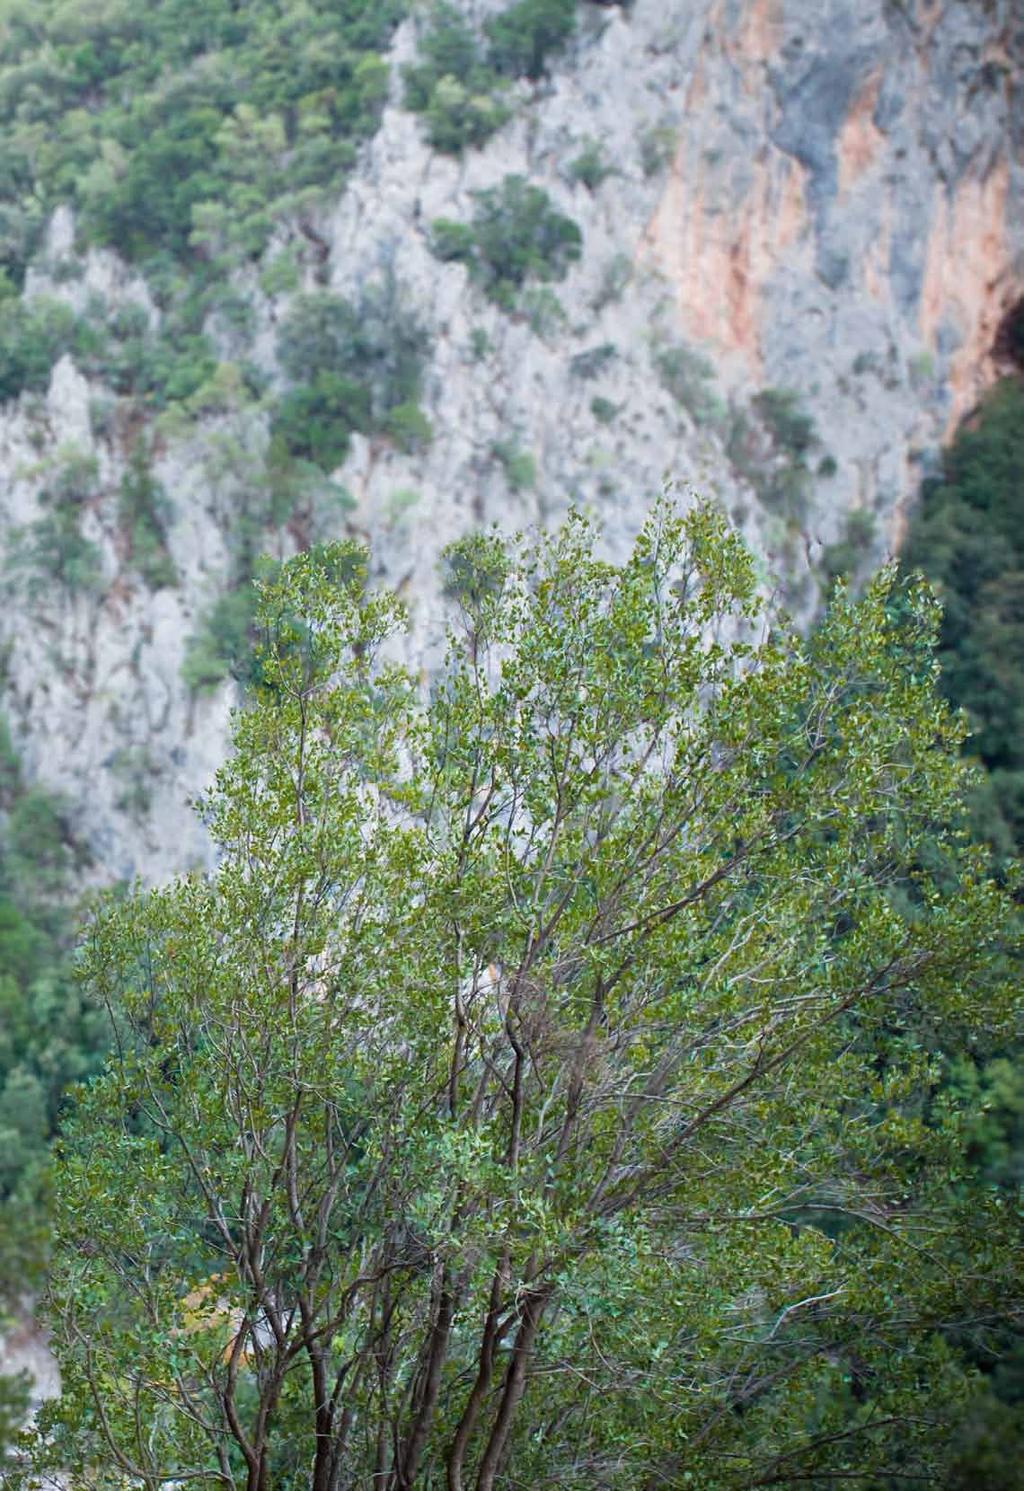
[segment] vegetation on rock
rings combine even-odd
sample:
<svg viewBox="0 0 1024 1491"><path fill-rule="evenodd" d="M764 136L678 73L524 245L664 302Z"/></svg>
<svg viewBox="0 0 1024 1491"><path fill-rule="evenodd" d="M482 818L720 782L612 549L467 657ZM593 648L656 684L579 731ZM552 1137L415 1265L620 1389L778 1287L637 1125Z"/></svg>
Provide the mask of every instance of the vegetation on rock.
<svg viewBox="0 0 1024 1491"><path fill-rule="evenodd" d="M387 68L380 55L405 8L402 0L353 0L282 7L271 0L171 0L143 7L120 0L104 5L38 3L8 6L0 39L0 116L4 139L0 160L6 198L0 254L10 276L18 281L48 213L63 202L76 207L85 240L108 245L151 269L171 290L177 263L225 265L260 254L277 222L309 209L326 189L337 190L353 161L357 143L375 130L387 88Z"/></svg>
<svg viewBox="0 0 1024 1491"><path fill-rule="evenodd" d="M582 235L576 222L554 209L546 192L517 175L508 175L498 187L473 193L475 207L471 225L440 218L433 223L433 248L439 259L466 263L472 280L505 311L515 310L522 288L531 280L560 281L582 254Z"/></svg>

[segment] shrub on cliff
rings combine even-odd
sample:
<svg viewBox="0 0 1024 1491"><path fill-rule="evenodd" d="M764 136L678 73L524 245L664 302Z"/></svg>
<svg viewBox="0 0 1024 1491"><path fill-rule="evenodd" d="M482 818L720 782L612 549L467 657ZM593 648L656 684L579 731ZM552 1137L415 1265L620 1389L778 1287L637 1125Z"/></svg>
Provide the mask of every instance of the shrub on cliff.
<svg viewBox="0 0 1024 1491"><path fill-rule="evenodd" d="M440 259L465 263L473 280L480 285L488 297L507 310L514 310L520 290L529 280L554 281L564 279L571 265L582 256L582 235L576 222L554 209L546 192L516 175L508 175L498 187L473 193L475 204L471 225L440 218L433 223L433 250Z"/></svg>

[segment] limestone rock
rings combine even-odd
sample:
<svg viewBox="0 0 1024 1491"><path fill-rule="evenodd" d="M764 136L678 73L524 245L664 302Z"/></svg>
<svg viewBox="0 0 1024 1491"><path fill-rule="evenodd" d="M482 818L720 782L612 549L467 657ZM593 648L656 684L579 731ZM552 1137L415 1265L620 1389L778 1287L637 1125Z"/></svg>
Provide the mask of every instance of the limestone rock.
<svg viewBox="0 0 1024 1491"><path fill-rule="evenodd" d="M403 101L398 67L416 54L416 19L398 29L390 103L345 192L316 227L329 251L320 273L340 293L392 274L431 339L424 405L436 436L426 452L405 455L383 441L357 438L339 478L356 502L344 524L372 542L376 578L399 588L411 607L410 664L429 668L444 628L436 567L442 546L474 524L548 524L579 502L601 518L610 552L621 555L666 476L719 498L770 564L788 568L791 605L809 617L819 594L810 569L856 507L878 516L877 558L896 542L925 465L997 371L992 351L1001 317L1024 293L1024 24L1013 0L637 0L628 6L581 4L579 35L543 82L518 85L515 116L484 148L457 160L433 152ZM0 410L0 541L8 555L3 616L4 700L29 773L66 795L102 880L139 874L152 881L208 858L208 846L187 802L208 783L226 745L232 689L191 698L180 674L188 637L226 579L233 514L245 477L225 469L224 450L259 452L267 424L259 409L211 414L185 430L159 432L154 470L170 499L169 546L179 583L152 591L134 569L118 504L132 433L94 416L104 392L62 359L43 400L26 396ZM458 264L440 264L429 249L433 219L469 217L474 194L516 173L536 182L583 230L584 257L527 315L508 316L486 300ZM767 510L729 440L760 390L794 389L815 421L825 462L798 520ZM39 493L69 448L95 461L96 481L81 509L82 532L95 547L101 583L74 596L58 585L26 587L10 560L43 512ZM110 251L89 250L74 277L58 272L76 253L70 212L59 209L25 291L85 305L90 294L159 315L144 283ZM244 277L258 322L253 353L273 383L276 327L287 306ZM595 145L606 171L589 189L571 165ZM531 478L510 482L508 452L514 446ZM287 554L295 536L267 534L268 547ZM677 379L666 377L665 349L675 349ZM480 17L495 6L465 4Z"/></svg>

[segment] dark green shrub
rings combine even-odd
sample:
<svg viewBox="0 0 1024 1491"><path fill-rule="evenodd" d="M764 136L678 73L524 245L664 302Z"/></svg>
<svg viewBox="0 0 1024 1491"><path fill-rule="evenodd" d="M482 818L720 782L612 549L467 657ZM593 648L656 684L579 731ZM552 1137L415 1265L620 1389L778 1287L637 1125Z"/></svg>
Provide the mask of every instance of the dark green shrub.
<svg viewBox="0 0 1024 1491"><path fill-rule="evenodd" d="M920 507L911 525L903 557L908 568L919 568L936 583L944 606L940 652L942 687L949 697L967 710L973 734L968 747L999 780L1001 808L1009 817L1019 850L1024 843L1024 386L1019 379L1006 379L991 392L977 414L959 432L946 453L941 477L924 482Z"/></svg>
<svg viewBox="0 0 1024 1491"><path fill-rule="evenodd" d="M800 461L787 460L780 463L766 463L765 467L756 474L755 487L763 504L768 511L781 518L790 526L801 524L806 517L808 502L812 486L812 476L808 468Z"/></svg>
<svg viewBox="0 0 1024 1491"><path fill-rule="evenodd" d="M414 311L407 304L400 286L392 276L363 288L357 301L358 333L348 362L341 365L342 369L366 384L369 390L371 418L377 427L383 425L389 413L398 406L416 403L421 393L424 364L430 349L429 337Z"/></svg>
<svg viewBox="0 0 1024 1491"><path fill-rule="evenodd" d="M352 372L352 362L358 359L360 332L358 315L354 306L343 297L324 291L299 295L290 307L277 337L277 353L283 371L294 383L306 382L323 372Z"/></svg>
<svg viewBox="0 0 1024 1491"><path fill-rule="evenodd" d="M606 425L613 422L619 411L619 406L602 396L595 396L591 401L590 406L591 412L599 422Z"/></svg>
<svg viewBox="0 0 1024 1491"><path fill-rule="evenodd" d="M462 83L469 82L481 64L480 50L474 29L453 4L443 3L434 7L428 27L419 40L417 62L404 70L406 106L416 112L422 112L428 107L432 91L441 78L450 77Z"/></svg>
<svg viewBox="0 0 1024 1491"><path fill-rule="evenodd" d="M167 545L166 527L170 515L168 498L153 474L147 450L140 440L134 449L120 488L119 517L129 543L130 562L152 590L177 583L177 573Z"/></svg>
<svg viewBox="0 0 1024 1491"><path fill-rule="evenodd" d="M98 469L95 458L73 449L65 449L56 465L48 472L46 481L39 493L39 501L45 510L43 516L15 535L8 557L8 566L23 577L31 596L43 594L55 583L72 596L99 592L103 584L102 564L99 548L82 534L83 507L96 492Z"/></svg>
<svg viewBox="0 0 1024 1491"><path fill-rule="evenodd" d="M431 249L435 256L446 262L455 261L472 264L475 253L475 238L473 229L469 226L450 219L436 219L432 225L431 234Z"/></svg>
<svg viewBox="0 0 1024 1491"><path fill-rule="evenodd" d="M12 872L16 879L31 878L31 895L54 895L62 889L74 859L71 848L71 836L66 809L56 797L40 788L28 788L22 793L11 811L7 826L6 843Z"/></svg>
<svg viewBox="0 0 1024 1491"><path fill-rule="evenodd" d="M98 1010L86 1004L71 974L68 954L75 935L75 916L66 901L71 877L83 867L86 855L71 835L66 805L40 787L27 787L5 721L0 719L0 747L4 816L0 823L0 1315L5 1305L19 1305L26 1290L40 1285L47 1255L47 1158L66 1086L95 1072L106 1044L107 1022ZM0 1375L0 1466L6 1441L19 1420L24 1398L19 1384Z"/></svg>
<svg viewBox="0 0 1024 1491"><path fill-rule="evenodd" d="M307 460L328 471L342 464L348 455L351 433L370 429L370 402L367 388L351 378L333 372L320 372L307 385L293 390L281 400L272 423L272 436L279 438L292 456Z"/></svg>
<svg viewBox="0 0 1024 1491"><path fill-rule="evenodd" d="M97 546L82 535L72 516L65 510L43 518L36 523L32 531L32 556L41 579L45 576L51 577L71 594L97 594L103 587L102 561Z"/></svg>
<svg viewBox="0 0 1024 1491"><path fill-rule="evenodd" d="M426 124L428 139L435 149L457 156L467 148L482 146L509 118L512 112L506 102L490 90L475 91L453 78L443 77L434 87L423 115Z"/></svg>
<svg viewBox="0 0 1024 1491"><path fill-rule="evenodd" d="M713 389L714 367L706 357L682 343L656 345L653 354L654 365L662 385L680 405L684 407L698 424L716 423L722 418L724 407Z"/></svg>
<svg viewBox="0 0 1024 1491"><path fill-rule="evenodd" d="M536 482L536 464L532 455L522 449L513 438L495 442L492 450L502 467L511 490L516 493L533 488Z"/></svg>
<svg viewBox="0 0 1024 1491"><path fill-rule="evenodd" d="M870 559L877 527L874 515L868 509L856 509L847 514L843 539L825 548L820 566L827 585L831 585L837 579L855 580L864 569Z"/></svg>
<svg viewBox="0 0 1024 1491"><path fill-rule="evenodd" d="M221 596L204 617L197 632L189 641L182 667L182 678L188 688L194 692L201 693L213 690L230 677L243 684L250 684L256 676L254 619L255 613L255 591L251 583L246 583Z"/></svg>
<svg viewBox="0 0 1024 1491"><path fill-rule="evenodd" d="M602 148L598 140L588 139L579 155L570 164L568 170L570 180L580 183L593 193L614 170L607 162Z"/></svg>
<svg viewBox="0 0 1024 1491"><path fill-rule="evenodd" d="M408 309L394 279L389 278L363 289L356 304L324 291L298 297L278 335L278 353L283 370L294 383L311 383L321 374L341 375L364 386L368 401L368 420L381 424L391 410L402 404L415 403L420 393L424 361L429 347L427 336L417 317Z"/></svg>
<svg viewBox="0 0 1024 1491"><path fill-rule="evenodd" d="M792 528L804 521L814 478L808 459L820 445L812 418L800 409L798 394L791 391L768 389L755 396L751 407L758 418L751 418L749 412L733 410L727 430L726 452L735 471L753 486L764 506ZM832 556L825 559L826 571L835 563L845 565L850 556L844 541ZM855 527L861 520L853 519Z"/></svg>
<svg viewBox="0 0 1024 1491"><path fill-rule="evenodd" d="M405 403L396 406L387 413L383 422L383 432L389 436L400 450L407 453L414 453L425 449L430 443L433 437L433 430L431 424L418 405L413 403Z"/></svg>
<svg viewBox="0 0 1024 1491"><path fill-rule="evenodd" d="M345 460L352 431L385 433L405 449L418 448L429 441L431 430L418 405L428 338L416 317L407 309L395 280L389 278L363 289L357 304L326 292L300 296L291 309L278 338L278 353L284 372L299 385L284 396L273 419L273 432L290 454L329 470Z"/></svg>
<svg viewBox="0 0 1024 1491"><path fill-rule="evenodd" d="M767 427L778 450L794 457L803 459L819 443L812 418L800 408L800 395L794 390L770 388L762 391L754 398L753 405Z"/></svg>
<svg viewBox="0 0 1024 1491"><path fill-rule="evenodd" d="M126 813L136 822L141 822L148 816L151 807L153 782L157 774L157 765L148 749L144 747L122 748L114 754L109 763L109 769L120 785L115 802L117 808Z"/></svg>
<svg viewBox="0 0 1024 1491"><path fill-rule="evenodd" d="M73 504L63 504L41 517L16 536L8 557L9 567L24 574L29 593L34 596L46 594L55 583L72 597L99 593L103 587L102 559L98 547L81 533L79 512Z"/></svg>
<svg viewBox="0 0 1024 1491"><path fill-rule="evenodd" d="M128 304L111 313L103 303L92 303L76 327L74 352L77 361L88 374L104 380L118 394L143 400L158 410L170 403L185 401L212 378L218 364L212 344L204 334L167 318L154 328L144 307Z"/></svg>
<svg viewBox="0 0 1024 1491"><path fill-rule="evenodd" d="M58 463L48 475L47 480L40 493L40 501L48 507L63 504L82 504L96 494L99 470L96 458L87 453L72 447L66 447L59 453Z"/></svg>
<svg viewBox="0 0 1024 1491"><path fill-rule="evenodd" d="M64 353L72 350L75 340L75 317L67 306L58 302L38 300L27 303L9 297L0 301L0 403L27 391L39 392L46 389L53 366Z"/></svg>
<svg viewBox="0 0 1024 1491"><path fill-rule="evenodd" d="M587 382L598 376L618 355L616 347L611 343L603 343L575 355L570 359L570 375Z"/></svg>
<svg viewBox="0 0 1024 1491"><path fill-rule="evenodd" d="M433 249L439 258L467 263L471 276L491 299L508 311L514 308L518 292L531 279L549 282L563 279L582 252L582 236L576 223L554 209L546 192L517 175L509 175L498 187L474 193L475 209L470 227L441 218L433 224Z"/></svg>
<svg viewBox="0 0 1024 1491"><path fill-rule="evenodd" d="M490 41L488 60L497 72L512 77L524 76L535 81L545 73L549 59L566 45L576 27L576 0L519 0L489 21L484 28Z"/></svg>

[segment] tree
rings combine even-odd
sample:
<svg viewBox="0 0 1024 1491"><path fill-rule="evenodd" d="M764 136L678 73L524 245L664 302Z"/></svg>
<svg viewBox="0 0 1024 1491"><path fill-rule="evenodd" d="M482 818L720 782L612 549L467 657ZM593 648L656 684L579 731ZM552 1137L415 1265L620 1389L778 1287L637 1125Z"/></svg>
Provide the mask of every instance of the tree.
<svg viewBox="0 0 1024 1491"><path fill-rule="evenodd" d="M179 1483L241 1488L722 1487L857 1480L879 1465L928 1477L956 1396L971 1390L942 1334L968 1317L979 1331L1016 1290L1000 1197L956 1199L965 1136L953 1102L915 1117L935 1078L917 1033L932 1024L1003 1030L1014 1010L1001 965L1013 931L1012 912L958 832L960 726L934 694L936 607L925 589L883 574L854 605L839 588L827 621L808 643L764 620L746 551L708 507L681 517L660 503L621 568L594 558L595 534L580 516L534 546L471 537L448 554L448 589L460 617L428 702L385 650L402 617L395 598L366 591L367 557L352 546L293 559L261 590L261 679L205 810L223 854L217 871L112 905L87 934L83 973L116 1017L117 1047L103 1077L81 1090L57 1161L57 1261L49 1299L65 1396L44 1418L35 1467L63 1466L73 1488Z"/></svg>

